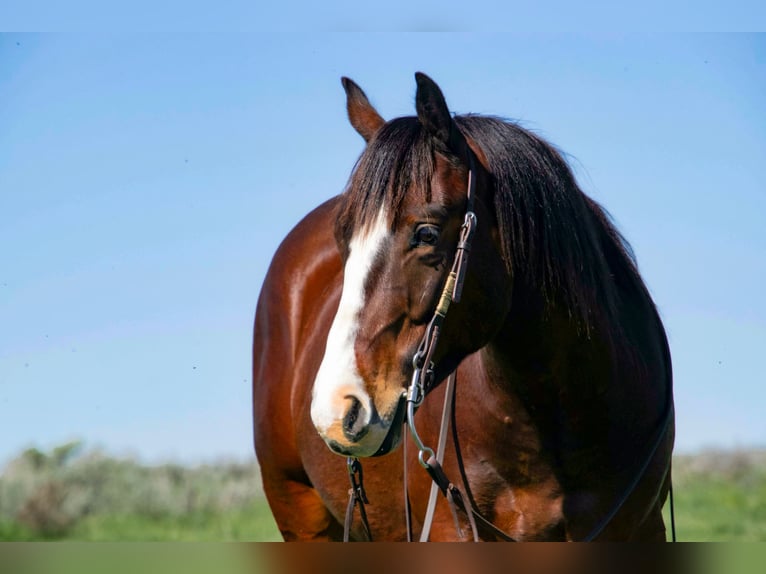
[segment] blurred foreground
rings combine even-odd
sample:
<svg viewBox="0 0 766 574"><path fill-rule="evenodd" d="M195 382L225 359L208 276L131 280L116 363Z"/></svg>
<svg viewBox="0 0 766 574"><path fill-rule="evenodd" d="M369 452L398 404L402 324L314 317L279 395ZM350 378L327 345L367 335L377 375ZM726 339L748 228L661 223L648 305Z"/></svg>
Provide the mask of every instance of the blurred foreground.
<svg viewBox="0 0 766 574"><path fill-rule="evenodd" d="M274 541L281 540L262 492L259 473L255 462L226 462L189 467L173 464L148 466L129 458L115 458L97 450L85 450L81 443L70 443L46 452L30 448L8 463L0 475L0 540L139 541ZM680 541L766 541L766 450L714 451L676 457L674 463L674 481L677 532Z"/></svg>

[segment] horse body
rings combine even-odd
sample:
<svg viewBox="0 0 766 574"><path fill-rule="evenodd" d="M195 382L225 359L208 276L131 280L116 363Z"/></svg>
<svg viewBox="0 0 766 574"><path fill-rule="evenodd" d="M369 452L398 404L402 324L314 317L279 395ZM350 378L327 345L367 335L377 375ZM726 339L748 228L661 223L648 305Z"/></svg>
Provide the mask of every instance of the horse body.
<svg viewBox="0 0 766 574"><path fill-rule="evenodd" d="M446 376L456 368L455 430L467 481L467 494L484 516L516 540L577 540L593 535L605 540L662 540L666 536L660 510L667 494L673 437L670 358L664 331L654 306L618 235L600 208L573 186L574 201L584 232L565 237L587 245L555 245L563 239L550 232L538 246L528 238L520 247L542 271L527 273L504 243L508 228L519 230L519 220L510 223L499 198L503 168L480 120L445 119L442 93L419 75L418 121L384 123L355 84L345 81L351 122L369 144L346 193L315 209L288 235L273 259L259 299L255 322L253 400L256 450L269 503L285 540L338 540L341 536L349 485L345 461L336 455L365 456L363 463L370 526L376 540L406 540L404 471L399 443L403 440L397 420L398 398L412 373L411 359L436 303L457 238L470 153L481 163L475 175L480 192L475 209L479 224L462 300L451 308L434 358L436 384L416 414L419 433L426 444L436 445ZM369 195L353 197L364 185L365 169L377 179L390 177L377 162L386 137L404 139L410 133L403 154L418 141L437 141L428 153L398 162L413 173L411 181L387 181L385 193L408 192L391 201ZM421 529L431 482L413 454L407 462L414 534ZM430 540L462 540L445 500L438 501ZM545 276L545 266L568 260L574 247L593 261L573 260L577 274ZM460 485L456 442L448 441L443 466L448 476ZM517 203L514 216L537 208ZM544 147L538 154L546 161L557 156ZM351 537L365 539L357 522ZM566 184L569 171L556 164ZM552 226L550 220L523 225ZM545 253L562 256L547 261ZM419 168L427 175L418 182Z"/></svg>

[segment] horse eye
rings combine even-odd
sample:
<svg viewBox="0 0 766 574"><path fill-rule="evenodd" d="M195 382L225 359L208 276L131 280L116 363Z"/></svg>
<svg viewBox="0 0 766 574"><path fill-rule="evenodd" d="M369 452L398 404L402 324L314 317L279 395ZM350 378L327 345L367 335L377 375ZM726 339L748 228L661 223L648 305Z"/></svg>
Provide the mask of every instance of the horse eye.
<svg viewBox="0 0 766 574"><path fill-rule="evenodd" d="M439 229L436 225L424 224L417 227L414 234L413 243L414 246L431 245L435 245L439 238Z"/></svg>

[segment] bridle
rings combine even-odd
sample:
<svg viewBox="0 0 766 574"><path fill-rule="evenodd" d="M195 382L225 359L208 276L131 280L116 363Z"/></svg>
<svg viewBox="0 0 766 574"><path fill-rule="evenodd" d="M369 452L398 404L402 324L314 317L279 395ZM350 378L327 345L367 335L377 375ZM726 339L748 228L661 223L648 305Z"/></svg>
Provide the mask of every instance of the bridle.
<svg viewBox="0 0 766 574"><path fill-rule="evenodd" d="M432 360L441 332L442 325L452 302L460 302L468 260L477 223L477 219L474 211L475 183L473 154L469 152L469 167L466 206L466 210L454 259L436 308L412 361L414 370L411 383L406 392L407 413L406 418L412 437L419 449L418 458L421 465L428 471L429 467L428 460L434 455L434 451L423 444L414 424L414 412L434 385L434 364ZM430 455L428 459L424 459L426 454Z"/></svg>
<svg viewBox="0 0 766 574"><path fill-rule="evenodd" d="M479 541L478 527L500 539L511 542L517 541L481 514L471 496L458 441L455 416L455 392L456 375L454 370L448 377L437 453L422 441L415 424L415 412L435 383L435 365L432 359L451 303L460 301L473 239L478 222L474 210L475 186L475 161L473 152L467 147L469 169L466 196L466 210L454 259L436 308L412 361L414 370L410 385L401 397L407 402L405 423L418 450L418 461L430 476L436 489L447 499L458 533L462 532L457 515L458 508L468 516L474 541ZM582 541L591 541L596 539L621 509L643 477L668 430L673 416L672 387L668 385L666 411L660 422L660 427L652 446L641 467L617 501ZM361 464L356 458L348 457L347 464L351 485L344 526L344 542L349 540L355 505L359 506L362 523L368 540L372 541L372 533L366 516L365 505L368 501L364 490ZM459 469L467 495L465 498L459 487L449 480L441 465L447 428L449 424L448 412L452 421L452 433ZM408 494L407 451L407 437L403 440L405 508L408 541L412 541L411 514ZM427 541L435 500L433 486L421 541ZM675 517L672 484L671 480L669 495L672 541L676 541Z"/></svg>
<svg viewBox="0 0 766 574"><path fill-rule="evenodd" d="M423 443L415 424L415 411L434 384L434 364L432 359L439 339L442 325L452 302L460 302L470 252L478 221L474 211L476 172L474 154L468 148L469 167L466 197L466 210L454 259L437 306L413 360L413 376L409 387L406 392L406 422L413 440L418 449L418 462L428 473L434 484L447 500L455 520L456 528L460 531L456 508L462 509L468 516L474 540L478 541L478 523L501 539L513 541L512 537L496 527L481 515L469 494L468 501L456 484L449 480L441 465L444 446L443 437L446 438L447 415L450 411L454 420L454 396L455 372L449 375L439 442L438 454ZM458 455L459 465L465 488L469 493L462 460L462 456ZM408 515L408 541L412 538ZM456 433L453 437L458 454L459 449ZM429 504L428 515L432 514L433 504ZM407 464L405 439L405 469ZM406 511L409 516L409 502ZM427 521L430 529L430 515ZM435 496L430 498L435 504ZM405 494L407 489L405 481Z"/></svg>

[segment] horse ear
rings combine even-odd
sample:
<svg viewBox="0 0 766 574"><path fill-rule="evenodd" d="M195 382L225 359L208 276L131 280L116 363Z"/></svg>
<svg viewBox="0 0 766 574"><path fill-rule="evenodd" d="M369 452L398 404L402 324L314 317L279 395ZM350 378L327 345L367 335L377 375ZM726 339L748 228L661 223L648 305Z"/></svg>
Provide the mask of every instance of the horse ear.
<svg viewBox="0 0 766 574"><path fill-rule="evenodd" d="M363 91L357 84L347 77L342 77L341 80L347 96L347 111L350 122L357 132L368 142L377 131L385 122L371 104Z"/></svg>
<svg viewBox="0 0 766 574"><path fill-rule="evenodd" d="M416 103L416 108L419 121L435 138L446 144L449 142L452 120L444 97L438 85L429 77L421 72L416 72L415 76L417 84Z"/></svg>
<svg viewBox="0 0 766 574"><path fill-rule="evenodd" d="M454 153L463 159L467 159L468 147L465 139L452 118L441 90L431 78L421 72L415 74L417 85L416 108L419 121L435 138L443 143Z"/></svg>

